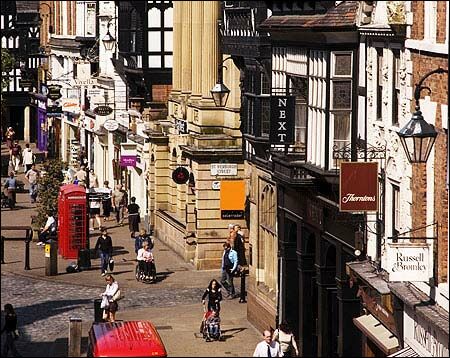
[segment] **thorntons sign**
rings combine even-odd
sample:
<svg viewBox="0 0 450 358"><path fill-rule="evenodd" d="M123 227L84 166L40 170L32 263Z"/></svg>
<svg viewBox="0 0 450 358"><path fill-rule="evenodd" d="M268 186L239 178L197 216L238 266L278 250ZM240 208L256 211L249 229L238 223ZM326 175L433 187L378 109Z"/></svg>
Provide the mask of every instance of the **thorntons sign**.
<svg viewBox="0 0 450 358"><path fill-rule="evenodd" d="M340 211L356 212L371 211L377 211L378 205L378 163L374 162L342 162L340 168L340 203L339 201Z"/></svg>
<svg viewBox="0 0 450 358"><path fill-rule="evenodd" d="M387 267L386 269L389 273L389 281L408 281L412 282L417 281L428 282L430 277L429 272L429 245L425 243L416 244L408 243L389 243L387 251Z"/></svg>

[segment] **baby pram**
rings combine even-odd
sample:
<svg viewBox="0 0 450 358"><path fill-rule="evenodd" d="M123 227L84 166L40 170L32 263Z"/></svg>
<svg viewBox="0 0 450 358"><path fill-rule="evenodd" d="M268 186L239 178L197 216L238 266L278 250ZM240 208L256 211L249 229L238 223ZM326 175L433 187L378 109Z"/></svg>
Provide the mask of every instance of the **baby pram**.
<svg viewBox="0 0 450 358"><path fill-rule="evenodd" d="M215 317L212 316L214 311L210 310L206 310L204 305L204 313L200 328L200 332L203 334L203 338L208 342L214 340L220 340L221 338L220 319L218 311Z"/></svg>
<svg viewBox="0 0 450 358"><path fill-rule="evenodd" d="M9 200L7 196L4 192L1 192L1 207L4 208L10 207L9 206Z"/></svg>

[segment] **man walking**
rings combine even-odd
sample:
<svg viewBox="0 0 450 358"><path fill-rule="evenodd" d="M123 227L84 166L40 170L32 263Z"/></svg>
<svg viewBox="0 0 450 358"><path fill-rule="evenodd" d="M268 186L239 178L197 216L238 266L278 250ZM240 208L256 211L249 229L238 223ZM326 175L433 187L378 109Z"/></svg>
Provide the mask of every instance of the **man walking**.
<svg viewBox="0 0 450 358"><path fill-rule="evenodd" d="M245 266L247 266L247 262L245 254L245 241L243 232L239 224L234 225L234 230L236 234L233 247L237 253L238 263L238 272L240 273L241 281L240 294L240 298L239 303L246 303L245 280L245 275L246 273Z"/></svg>
<svg viewBox="0 0 450 358"><path fill-rule="evenodd" d="M28 181L30 185L29 190L30 200L31 204L36 202L37 194L37 190L38 186L37 182L40 174L39 173L36 169L34 164L32 164L31 168L26 172L25 177Z"/></svg>
<svg viewBox="0 0 450 358"><path fill-rule="evenodd" d="M277 341L273 341L271 332L268 330L263 331L263 341L258 343L254 352L253 357L284 357L283 353L281 350L280 345Z"/></svg>
<svg viewBox="0 0 450 358"><path fill-rule="evenodd" d="M106 276L109 263L112 256L112 249L113 249L111 236L108 235L106 227L102 230L102 234L97 240L94 250L95 251L99 250L99 254L101 261L101 275Z"/></svg>
<svg viewBox="0 0 450 358"><path fill-rule="evenodd" d="M118 224L123 225L124 215L124 209L126 208L127 202L127 194L122 188L122 184L117 184L119 185L116 185L115 189L112 194L112 202L113 208L116 214L116 219Z"/></svg>
<svg viewBox="0 0 450 358"><path fill-rule="evenodd" d="M16 179L13 171L10 172L10 177L6 179L4 186L4 187L7 192L8 202L10 210L14 209L16 202L16 197L17 181Z"/></svg>
<svg viewBox="0 0 450 358"><path fill-rule="evenodd" d="M237 269L238 262L237 255L236 251L232 249L230 244L227 242L223 244L224 251L222 258L222 277L221 282L227 291L228 294L227 297L236 298L235 294L235 290L233 282L234 275Z"/></svg>

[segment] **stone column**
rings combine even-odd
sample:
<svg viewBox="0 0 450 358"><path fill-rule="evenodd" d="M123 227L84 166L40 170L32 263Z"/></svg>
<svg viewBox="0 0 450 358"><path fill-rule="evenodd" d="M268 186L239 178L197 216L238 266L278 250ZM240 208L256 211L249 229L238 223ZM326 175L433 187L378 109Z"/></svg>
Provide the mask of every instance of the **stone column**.
<svg viewBox="0 0 450 358"><path fill-rule="evenodd" d="M204 1L193 1L192 4L192 96L197 99L201 99L202 87L202 54L203 32L203 13Z"/></svg>
<svg viewBox="0 0 450 358"><path fill-rule="evenodd" d="M185 1L183 5L183 12L182 14L183 18L182 25L182 51L183 57L182 57L181 80L181 87L182 93L190 93L192 90L192 29L192 1Z"/></svg>
<svg viewBox="0 0 450 358"><path fill-rule="evenodd" d="M203 20L203 27L202 60L202 65L203 69L202 74L202 95L203 99L212 100L210 92L217 80L217 75L219 55L218 42L218 22L220 7L220 2L216 1L204 1Z"/></svg>
<svg viewBox="0 0 450 358"><path fill-rule="evenodd" d="M30 106L28 105L24 107L24 141L29 143L30 141L30 119L31 121L30 114Z"/></svg>
<svg viewBox="0 0 450 358"><path fill-rule="evenodd" d="M180 93L181 89L181 74L182 42L182 20L181 22L184 1L174 1L173 4L174 17L173 26L173 86L172 93L176 94Z"/></svg>

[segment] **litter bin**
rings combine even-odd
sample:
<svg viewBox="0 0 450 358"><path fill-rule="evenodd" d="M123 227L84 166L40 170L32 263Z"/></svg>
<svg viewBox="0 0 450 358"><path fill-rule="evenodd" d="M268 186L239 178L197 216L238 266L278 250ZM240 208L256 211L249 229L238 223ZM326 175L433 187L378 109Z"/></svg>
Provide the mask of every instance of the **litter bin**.
<svg viewBox="0 0 450 358"><path fill-rule="evenodd" d="M103 310L101 307L101 305L102 299L94 299L94 321L97 322L102 322L104 321L102 317L103 317Z"/></svg>
<svg viewBox="0 0 450 358"><path fill-rule="evenodd" d="M86 270L90 268L91 267L90 254L90 250L88 249L81 249L79 250L78 259L78 267L82 270Z"/></svg>

